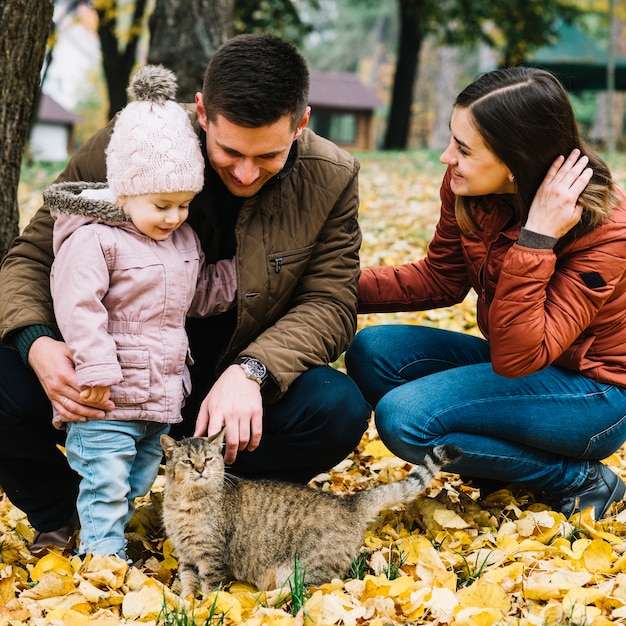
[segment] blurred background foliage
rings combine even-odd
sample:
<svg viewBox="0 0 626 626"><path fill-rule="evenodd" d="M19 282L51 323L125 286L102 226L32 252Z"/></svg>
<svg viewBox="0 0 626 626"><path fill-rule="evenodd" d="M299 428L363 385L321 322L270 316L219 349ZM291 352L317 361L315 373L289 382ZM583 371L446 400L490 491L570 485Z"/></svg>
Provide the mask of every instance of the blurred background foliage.
<svg viewBox="0 0 626 626"><path fill-rule="evenodd" d="M513 64L535 64L561 46L570 57L580 57L595 73L592 90L579 81L570 93L585 138L608 155L624 148L624 108L626 88L626 4L625 0L293 0L43 0L23 0L2 5L0 12L0 42L10 50L20 49L23 60L33 48L33 40L22 37L19 45L8 35L14 23L37 26L36 18L54 2L53 29L34 28L42 42L49 41L41 72L41 91L77 117L70 140L70 152L81 144L127 103L126 88L130 74L139 64L160 63L175 71L179 80L178 100L192 102L201 85L205 66L218 46L237 33L271 32L297 44L313 70L353 73L379 100L371 127L368 121L368 143L381 151L442 150L449 140L449 118L455 95L482 71ZM6 182L0 198L0 218L6 227L0 234L0 253L17 233L17 174L24 155L31 160L35 152L28 147L28 113L38 105L29 86L38 82L36 63L28 76L10 61L0 68L4 98L0 99L0 118L14 116L15 105L27 113L18 133L0 125L0 145L6 146L0 161L0 174ZM32 10L19 10L22 5L32 5Z"/></svg>
<svg viewBox="0 0 626 626"><path fill-rule="evenodd" d="M125 86L134 65L154 60L154 48L168 46L177 57L192 54L199 69L191 85L191 96L201 83L201 71L213 50L227 37L244 32L274 32L297 44L313 69L354 73L377 92L383 104L376 113L377 147L384 149L440 147L437 125L448 127L436 118L442 101L451 102L458 91L481 71L494 67L529 62L538 51L558 41L559 28L564 24L573 24L604 51L612 40L617 56L626 58L626 3L619 0L419 0L358 0L166 0L92 0L89 4L78 0L56 0L56 37L62 37L73 22L80 21L100 36L102 62L83 77L83 94L76 108L81 117L74 140L80 144L125 103ZM174 36L160 34L156 43L154 22L161 3L178 8L176 28L184 38L190 36L182 17L221 14L223 27L221 33L208 33L209 44L185 50ZM596 90L571 93L580 123L596 143L606 142L602 129L605 105L601 92ZM625 106L621 92L613 101L620 148ZM107 78L107 54L124 57L124 64L108 62L115 73ZM110 109L110 91L124 94ZM610 39L610 18L615 37ZM113 49L110 45L111 36L116 41ZM179 99L189 101L182 91ZM108 44L102 45L103 33Z"/></svg>

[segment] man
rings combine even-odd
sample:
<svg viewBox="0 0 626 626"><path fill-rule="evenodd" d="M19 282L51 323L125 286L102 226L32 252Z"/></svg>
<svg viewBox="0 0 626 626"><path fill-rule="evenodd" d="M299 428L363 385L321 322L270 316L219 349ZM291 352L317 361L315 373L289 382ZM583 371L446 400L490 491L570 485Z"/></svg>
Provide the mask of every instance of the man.
<svg viewBox="0 0 626 626"><path fill-rule="evenodd" d="M310 115L307 65L294 47L272 35L244 35L231 39L216 52L206 71L202 94L196 94L194 117L206 162L204 189L190 205L189 221L200 237L208 262L236 256L238 281L238 306L231 312L210 318L189 320L193 390L185 408L183 426L172 435L211 435L226 427L225 459L234 474L303 482L340 461L355 447L366 427L371 410L350 378L327 366L345 350L355 333L360 236L358 224L357 160L306 128ZM114 406L109 402L87 406L81 402L71 360L54 321L48 283L52 254L52 219L44 205L13 244L0 269L0 485L14 504L26 512L37 534L32 550L42 549L48 542L62 547L75 528L74 511L78 480L57 448L63 437L51 425L51 404L66 421L102 418ZM74 155L57 181L106 181L105 152L112 126L111 122Z"/></svg>

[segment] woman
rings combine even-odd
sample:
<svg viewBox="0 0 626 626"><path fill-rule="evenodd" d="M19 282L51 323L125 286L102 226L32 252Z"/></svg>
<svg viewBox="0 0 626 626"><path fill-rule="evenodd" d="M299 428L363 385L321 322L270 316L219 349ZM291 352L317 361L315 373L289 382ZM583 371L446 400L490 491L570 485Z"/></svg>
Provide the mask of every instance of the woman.
<svg viewBox="0 0 626 626"><path fill-rule="evenodd" d="M519 67L492 71L481 76L458 95L451 119L451 142L440 158L448 167L441 189L441 216L426 257L418 262L364 270L360 280L359 312L424 310L459 303L472 287L478 293L477 320L485 339L435 328L399 324L362 329L346 355L347 369L375 409L378 432L389 449L408 461L418 463L431 446L447 443L459 445L465 453L450 469L476 481L483 492L511 482L545 492L551 505L567 517L592 505L599 520L613 503L624 498L625 483L600 460L615 452L626 439L626 197L615 187L606 164L581 141L568 95L555 77L543 70Z"/></svg>

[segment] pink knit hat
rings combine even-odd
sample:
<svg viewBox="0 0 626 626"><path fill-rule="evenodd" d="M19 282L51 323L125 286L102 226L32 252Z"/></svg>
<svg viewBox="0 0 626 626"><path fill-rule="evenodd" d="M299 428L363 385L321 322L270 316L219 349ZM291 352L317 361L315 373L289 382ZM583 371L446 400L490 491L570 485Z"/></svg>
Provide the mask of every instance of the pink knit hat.
<svg viewBox="0 0 626 626"><path fill-rule="evenodd" d="M128 89L129 96L135 100L127 105L118 115L107 151L107 176L110 189L115 197L159 193L167 193L185 191L198 193L204 185L204 162L197 135L194 131L187 112L173 100L176 94L177 80L173 72L161 66L148 65L139 69L131 79Z"/></svg>

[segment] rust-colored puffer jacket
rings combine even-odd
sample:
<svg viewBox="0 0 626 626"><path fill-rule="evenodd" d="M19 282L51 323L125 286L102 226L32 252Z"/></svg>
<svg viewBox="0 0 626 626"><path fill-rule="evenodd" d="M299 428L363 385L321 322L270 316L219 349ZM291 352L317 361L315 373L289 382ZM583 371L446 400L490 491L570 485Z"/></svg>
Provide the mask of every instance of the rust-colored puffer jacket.
<svg viewBox="0 0 626 626"><path fill-rule="evenodd" d="M220 364L222 369L241 353L258 358L267 365L272 379L264 389L264 397L270 401L282 396L294 380L308 368L332 362L345 350L355 333L361 235L358 223L358 160L306 128L296 142L297 154L290 168L268 182L258 194L244 202L236 225L238 298L236 331ZM46 325L58 333L52 310L49 287L49 271L52 261L52 220L46 208L42 206L20 237L16 239L4 260L0 272L0 336L5 344L11 345L12 334L27 326ZM76 152L57 181L106 182L106 173L104 152L113 126L113 121ZM208 263L216 261L215 200L208 188L191 203L188 221L199 235Z"/></svg>
<svg viewBox="0 0 626 626"><path fill-rule="evenodd" d="M494 372L504 376L517 377L532 373L554 364L576 371L596 380L626 387L626 197L619 191L622 202L607 222L583 236L553 250L527 248L516 243L522 226L513 219L512 208L501 198L494 196L487 198L487 210L476 215L480 230L467 236L460 233L454 214L454 197L446 174L441 189L441 216L426 257L421 261L396 267L383 267L363 270L359 284L359 312L423 310L452 305L462 301L472 287L478 293L477 314L479 329L489 341Z"/></svg>

